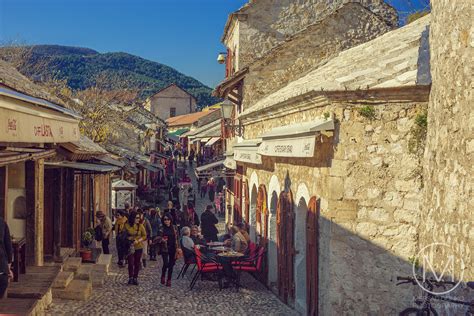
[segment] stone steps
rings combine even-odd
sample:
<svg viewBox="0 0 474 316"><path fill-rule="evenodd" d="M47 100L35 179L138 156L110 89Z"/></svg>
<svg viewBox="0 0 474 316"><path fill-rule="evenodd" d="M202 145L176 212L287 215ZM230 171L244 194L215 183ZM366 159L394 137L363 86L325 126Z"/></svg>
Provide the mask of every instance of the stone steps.
<svg viewBox="0 0 474 316"><path fill-rule="evenodd" d="M72 272L65 271L61 271L56 277L54 281L53 282L52 287L55 288L65 289L71 282L74 278L74 273Z"/></svg>
<svg viewBox="0 0 474 316"><path fill-rule="evenodd" d="M57 288L52 288L53 293L53 297L56 298L71 300L87 300L91 296L92 292L92 282L89 280L78 280L76 279L71 281L69 285L65 289Z"/></svg>
<svg viewBox="0 0 474 316"><path fill-rule="evenodd" d="M72 272L76 272L82 264L82 259L79 257L70 257L66 259L63 265L63 271Z"/></svg>

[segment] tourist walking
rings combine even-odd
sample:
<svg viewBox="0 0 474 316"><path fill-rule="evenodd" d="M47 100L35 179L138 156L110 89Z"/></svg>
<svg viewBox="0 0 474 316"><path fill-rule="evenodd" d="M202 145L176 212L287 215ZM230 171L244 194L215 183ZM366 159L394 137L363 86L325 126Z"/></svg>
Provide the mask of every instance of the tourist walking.
<svg viewBox="0 0 474 316"><path fill-rule="evenodd" d="M193 148L190 149L192 150L190 150L188 158L189 162L189 166L192 167L193 165L193 161L195 157L195 152Z"/></svg>
<svg viewBox="0 0 474 316"><path fill-rule="evenodd" d="M140 268L140 262L142 257L143 249L143 242L147 239L145 227L140 224L140 216L136 211L132 211L129 216L128 221L125 225L125 229L128 235L128 239L130 242L130 246L128 250L128 267L129 279L128 284L138 285L138 276Z"/></svg>
<svg viewBox="0 0 474 316"><path fill-rule="evenodd" d="M167 213L171 215L174 223L176 223L176 209L174 207L174 203L172 201L168 201L167 206L167 208L163 210L163 216L167 214Z"/></svg>
<svg viewBox="0 0 474 316"><path fill-rule="evenodd" d="M214 178L210 178L210 179L207 184L207 188L209 199L211 203L214 203L215 194L216 184Z"/></svg>
<svg viewBox="0 0 474 316"><path fill-rule="evenodd" d="M166 279L166 286L171 286L171 282L174 265L175 265L176 255L179 248L178 243L178 236L176 228L173 224L172 218L169 214L165 214L162 219L163 226L161 235L162 239L161 246L161 251L163 262L161 278L161 284L165 284Z"/></svg>
<svg viewBox="0 0 474 316"><path fill-rule="evenodd" d="M124 211L120 210L119 210L116 215L117 219L116 218L115 228L116 242L116 246L118 258L118 265L121 267L125 266L124 265L124 261L126 254L127 249L125 249L126 243L126 239L122 237L123 235L125 224L128 220L127 215L129 214Z"/></svg>
<svg viewBox="0 0 474 316"><path fill-rule="evenodd" d="M96 216L98 220L98 224L99 228L101 231L101 240L103 252L105 254L110 254L109 246L111 233L112 233L112 220L101 211L96 212Z"/></svg>
<svg viewBox="0 0 474 316"><path fill-rule="evenodd" d="M207 185L208 179L206 178L199 178L199 183L200 197L203 198L206 196L207 192Z"/></svg>
<svg viewBox="0 0 474 316"><path fill-rule="evenodd" d="M209 242L218 240L217 236L218 232L216 225L218 223L218 219L212 211L212 205L208 205L205 210L201 215L201 223L202 235L203 233L205 239Z"/></svg>
<svg viewBox="0 0 474 316"><path fill-rule="evenodd" d="M143 243L142 261L143 267L146 267L146 261L148 254L148 248L149 240L151 236L152 232L151 225L149 221L145 216L145 213L141 210L139 210L138 213L140 216L140 224L144 226L147 238Z"/></svg>
<svg viewBox="0 0 474 316"><path fill-rule="evenodd" d="M8 286L9 280L13 278L13 274L11 270L12 258L13 260L12 245L10 232L8 226L2 217L0 217L0 299L3 299Z"/></svg>
<svg viewBox="0 0 474 316"><path fill-rule="evenodd" d="M155 209L151 209L150 214L151 235L149 239L151 240L149 252L151 261L156 261L157 250L157 246L153 241L159 234L162 228L162 224L160 216L160 212L159 208Z"/></svg>
<svg viewBox="0 0 474 316"><path fill-rule="evenodd" d="M194 225L199 226L200 224L199 216L197 214L195 210L194 205L192 202L188 202L188 204L184 212L185 222L184 220L183 226L188 226L190 227Z"/></svg>

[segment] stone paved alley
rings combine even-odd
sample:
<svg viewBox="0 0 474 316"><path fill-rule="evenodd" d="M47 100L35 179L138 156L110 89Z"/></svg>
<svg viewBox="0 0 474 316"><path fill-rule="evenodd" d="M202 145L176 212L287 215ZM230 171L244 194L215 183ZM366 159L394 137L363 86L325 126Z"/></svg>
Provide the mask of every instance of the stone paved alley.
<svg viewBox="0 0 474 316"><path fill-rule="evenodd" d="M176 263L172 286L168 288L160 284L161 258L156 262L148 262L147 268L140 271L139 287L127 285L128 273L126 268L119 268L116 264L115 249L112 249L114 256L109 274L102 289L94 289L92 296L86 301L75 301L54 299L52 304L46 312L47 315L96 315L103 314L126 315L150 314L157 315L183 315L187 314L200 315L256 315L298 315L295 311L285 305L270 291L248 274L242 275L242 287L238 292L233 288L219 290L217 281L198 281L193 290L189 291L190 275L189 271L184 279L175 280L182 265L182 260ZM201 212L208 200L198 198L197 209ZM195 183L195 177L193 171L189 173ZM223 227L221 220L220 231Z"/></svg>

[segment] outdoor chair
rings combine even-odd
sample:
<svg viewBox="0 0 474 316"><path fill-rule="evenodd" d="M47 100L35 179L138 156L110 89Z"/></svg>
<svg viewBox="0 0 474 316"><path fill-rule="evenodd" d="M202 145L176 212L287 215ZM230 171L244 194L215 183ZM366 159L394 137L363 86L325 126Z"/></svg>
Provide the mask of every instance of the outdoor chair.
<svg viewBox="0 0 474 316"><path fill-rule="evenodd" d="M243 258L242 260L234 262L233 265L233 269L236 271L240 271L252 273L257 273L261 272L263 260L263 258L265 254L265 248L263 247L259 247L255 256L246 258Z"/></svg>
<svg viewBox="0 0 474 316"><path fill-rule="evenodd" d="M191 270L191 274L192 274L196 266L196 257L195 252L186 248L182 246L181 240L180 239L181 249L183 249L184 261L183 265L179 273L178 274L177 278L178 280L181 276L183 279L190 265L193 265L193 269Z"/></svg>
<svg viewBox="0 0 474 316"><path fill-rule="evenodd" d="M216 260L211 257L205 255L200 251L199 247L195 246L194 250L195 254L197 270L191 281L190 286L190 290L192 290L199 277L205 274L216 273L222 271L223 267Z"/></svg>

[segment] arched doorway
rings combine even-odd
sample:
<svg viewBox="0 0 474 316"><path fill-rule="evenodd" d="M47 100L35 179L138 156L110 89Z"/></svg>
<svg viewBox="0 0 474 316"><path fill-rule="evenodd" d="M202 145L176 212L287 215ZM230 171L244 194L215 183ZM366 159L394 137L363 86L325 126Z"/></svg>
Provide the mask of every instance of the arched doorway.
<svg viewBox="0 0 474 316"><path fill-rule="evenodd" d="M268 240L268 259L269 265L268 280L270 289L276 293L278 292L278 262L277 229L277 218L278 196L277 192L273 191L271 194L270 205L269 209Z"/></svg>
<svg viewBox="0 0 474 316"><path fill-rule="evenodd" d="M253 184L250 199L250 207L249 216L250 232L249 230L250 237L253 242L256 242L257 238L256 229L256 216L257 210L256 212L257 206L257 187Z"/></svg>
<svg viewBox="0 0 474 316"><path fill-rule="evenodd" d="M258 241L259 245L264 247L268 250L268 219L267 194L265 185L261 184L259 187L257 195L256 220L256 232L258 235ZM261 273L257 274L257 277L263 284L268 285L268 253L263 260L262 269Z"/></svg>
<svg viewBox="0 0 474 316"><path fill-rule="evenodd" d="M302 197L296 205L295 220L295 262L294 273L296 282L295 283L295 309L303 315L307 315L306 282L306 246L306 219L308 210L307 201Z"/></svg>
<svg viewBox="0 0 474 316"><path fill-rule="evenodd" d="M318 315L318 295L319 291L318 286L319 277L318 272L319 242L319 225L318 225L320 209L320 205L319 201L316 197L312 197L309 202L306 220L306 279L307 315L313 316Z"/></svg>
<svg viewBox="0 0 474 316"><path fill-rule="evenodd" d="M277 221L278 232L277 236L278 252L278 291L280 299L285 303L294 302L295 295L294 272L294 260L295 256L294 239L294 224L295 218L293 206L293 197L291 191L288 192L282 191L278 200Z"/></svg>

